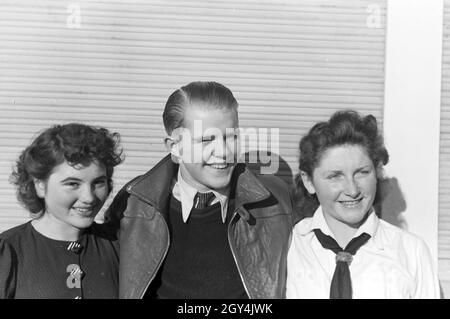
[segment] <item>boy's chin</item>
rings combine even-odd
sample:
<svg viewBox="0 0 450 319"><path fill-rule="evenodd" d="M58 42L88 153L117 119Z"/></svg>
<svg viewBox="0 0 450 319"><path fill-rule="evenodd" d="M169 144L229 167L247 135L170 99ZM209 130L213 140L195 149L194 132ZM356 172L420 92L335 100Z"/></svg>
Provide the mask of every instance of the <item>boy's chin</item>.
<svg viewBox="0 0 450 319"><path fill-rule="evenodd" d="M210 180L205 184L204 185L210 189L218 191L228 188L231 180L231 176L229 177L223 178L217 179L219 178L215 178Z"/></svg>

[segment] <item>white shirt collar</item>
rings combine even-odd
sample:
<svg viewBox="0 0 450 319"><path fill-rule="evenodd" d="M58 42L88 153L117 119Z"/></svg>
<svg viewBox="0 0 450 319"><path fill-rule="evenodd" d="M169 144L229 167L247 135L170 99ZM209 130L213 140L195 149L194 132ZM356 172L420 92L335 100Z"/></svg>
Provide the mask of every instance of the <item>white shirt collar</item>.
<svg viewBox="0 0 450 319"><path fill-rule="evenodd" d="M323 214L322 206L319 206L310 221L306 223L302 223L298 231L300 235L305 235L311 232L315 229L319 229L326 235L330 236L334 238L332 231L330 230ZM382 249L382 242L380 236L377 236L377 232L380 221L373 208L372 208L368 216L362 225L358 229L353 237L356 237L365 232L371 236L378 248Z"/></svg>
<svg viewBox="0 0 450 319"><path fill-rule="evenodd" d="M181 174L181 170L178 170L178 179L175 184L172 192L175 198L181 202L183 222L186 223L190 215L193 205L195 196L198 190L189 184L182 178ZM213 192L215 197L211 204L214 204L220 201L222 220L224 224L227 216L229 194L225 195L219 193L214 190L207 189L207 191L201 191L204 192Z"/></svg>

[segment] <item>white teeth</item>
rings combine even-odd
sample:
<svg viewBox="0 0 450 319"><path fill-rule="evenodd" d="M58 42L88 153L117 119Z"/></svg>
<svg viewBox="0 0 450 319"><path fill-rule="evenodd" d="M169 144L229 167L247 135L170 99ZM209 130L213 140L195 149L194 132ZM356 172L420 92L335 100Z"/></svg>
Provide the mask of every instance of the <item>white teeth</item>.
<svg viewBox="0 0 450 319"><path fill-rule="evenodd" d="M344 201L340 201L340 203L344 206L348 208L352 208L356 207L360 203L362 199L358 199L360 200Z"/></svg>
<svg viewBox="0 0 450 319"><path fill-rule="evenodd" d="M210 166L216 169L225 169L227 166L227 164L223 163L225 164L209 164Z"/></svg>
<svg viewBox="0 0 450 319"><path fill-rule="evenodd" d="M74 209L82 213L87 213L92 211L92 208L76 208Z"/></svg>

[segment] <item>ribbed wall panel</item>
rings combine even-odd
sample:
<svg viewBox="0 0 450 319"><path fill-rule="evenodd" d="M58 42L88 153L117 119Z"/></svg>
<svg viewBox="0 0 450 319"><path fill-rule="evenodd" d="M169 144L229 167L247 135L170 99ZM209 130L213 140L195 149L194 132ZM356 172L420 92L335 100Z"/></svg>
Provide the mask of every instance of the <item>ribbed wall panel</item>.
<svg viewBox="0 0 450 319"><path fill-rule="evenodd" d="M52 124L76 121L103 126L121 133L127 160L117 170L115 177L116 191L127 181L151 168L165 153L162 143L164 135L161 116L166 99L178 87L194 80L212 80L221 82L231 88L240 104L240 122L243 127L280 128L280 154L290 167L279 173L288 181L297 171L297 148L300 137L316 122L328 118L335 110L350 108L373 114L382 122L384 74L385 17L386 1L359 0L257 1L160 0L144 1L62 1L2 0L0 4L0 176L0 231L26 221L27 215L16 202L13 189L8 180L12 165L20 152L38 132ZM69 29L66 24L69 14L66 7L72 3L81 7L81 29ZM368 28L369 6L377 5L381 18L379 28Z"/></svg>

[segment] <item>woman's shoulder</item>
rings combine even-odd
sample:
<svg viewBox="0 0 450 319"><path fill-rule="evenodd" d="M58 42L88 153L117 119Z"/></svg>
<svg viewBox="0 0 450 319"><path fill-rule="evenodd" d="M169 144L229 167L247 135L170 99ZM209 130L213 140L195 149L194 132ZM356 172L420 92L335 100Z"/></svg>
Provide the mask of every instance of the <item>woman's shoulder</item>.
<svg viewBox="0 0 450 319"><path fill-rule="evenodd" d="M30 230L31 225L31 221L22 224L11 228L1 233L0 234L0 242L13 244L20 240L25 236L30 233L31 229Z"/></svg>
<svg viewBox="0 0 450 319"><path fill-rule="evenodd" d="M104 247L102 248L106 251L112 250L111 249L117 253L119 249L119 241L116 232L107 224L103 224L94 222L88 229L89 238L97 243L97 246Z"/></svg>
<svg viewBox="0 0 450 319"><path fill-rule="evenodd" d="M96 238L97 240L108 241L114 242L118 240L117 234L114 228L112 228L109 224L105 223L99 223L95 222L89 227L88 232L91 236Z"/></svg>
<svg viewBox="0 0 450 319"><path fill-rule="evenodd" d="M305 217L295 224L293 232L299 235L304 235L311 231L312 229L313 217Z"/></svg>
<svg viewBox="0 0 450 319"><path fill-rule="evenodd" d="M400 245L404 247L410 247L408 248L419 247L426 247L425 241L419 236L409 231L399 227L391 224L381 219L380 218L379 230L380 234L383 238L385 243L389 243L396 246Z"/></svg>

